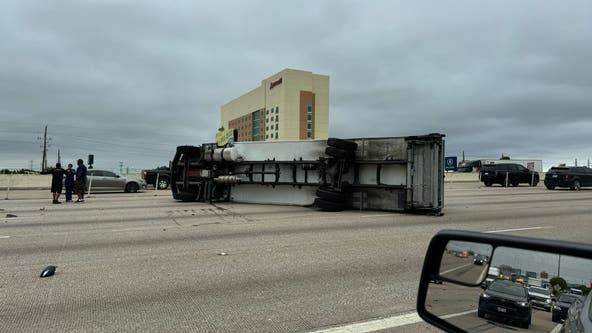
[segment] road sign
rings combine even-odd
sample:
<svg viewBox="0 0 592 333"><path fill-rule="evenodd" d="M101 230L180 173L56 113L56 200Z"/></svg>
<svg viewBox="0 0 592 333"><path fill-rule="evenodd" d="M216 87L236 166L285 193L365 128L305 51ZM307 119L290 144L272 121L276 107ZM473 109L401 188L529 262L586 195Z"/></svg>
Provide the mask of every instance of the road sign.
<svg viewBox="0 0 592 333"><path fill-rule="evenodd" d="M445 171L456 171L457 169L457 157L455 156L453 157L445 157Z"/></svg>

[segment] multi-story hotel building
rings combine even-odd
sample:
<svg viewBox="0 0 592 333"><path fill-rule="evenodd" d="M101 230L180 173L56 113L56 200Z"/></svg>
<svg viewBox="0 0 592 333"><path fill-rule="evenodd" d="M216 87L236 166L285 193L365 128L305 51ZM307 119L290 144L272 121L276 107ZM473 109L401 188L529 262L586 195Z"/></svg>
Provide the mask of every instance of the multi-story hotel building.
<svg viewBox="0 0 592 333"><path fill-rule="evenodd" d="M286 69L262 81L260 86L222 106L221 111L221 125L227 129L233 128L238 130L238 141L306 140L313 139L324 139L328 138L329 102L329 76L316 74L311 72L291 69Z"/></svg>

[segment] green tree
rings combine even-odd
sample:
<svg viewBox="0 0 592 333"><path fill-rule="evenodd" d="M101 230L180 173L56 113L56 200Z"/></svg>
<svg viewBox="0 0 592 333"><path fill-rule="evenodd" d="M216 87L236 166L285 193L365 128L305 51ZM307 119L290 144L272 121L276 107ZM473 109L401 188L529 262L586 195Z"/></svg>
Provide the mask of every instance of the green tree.
<svg viewBox="0 0 592 333"><path fill-rule="evenodd" d="M567 282L563 278L559 277L554 277L550 279L550 285L552 286L554 295L558 295L560 293L555 290L555 286L558 285L560 286L561 290L567 290L568 288Z"/></svg>
<svg viewBox="0 0 592 333"><path fill-rule="evenodd" d="M508 156L503 154L502 155L500 159L501 160L508 160L512 159Z"/></svg>

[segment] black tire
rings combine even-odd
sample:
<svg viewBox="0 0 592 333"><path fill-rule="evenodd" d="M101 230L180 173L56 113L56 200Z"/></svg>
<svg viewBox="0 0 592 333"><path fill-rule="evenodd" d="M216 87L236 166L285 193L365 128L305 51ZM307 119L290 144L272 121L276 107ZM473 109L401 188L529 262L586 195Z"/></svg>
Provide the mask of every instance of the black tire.
<svg viewBox="0 0 592 333"><path fill-rule="evenodd" d="M492 182L488 181L485 181L484 184L485 186L490 187L492 186Z"/></svg>
<svg viewBox="0 0 592 333"><path fill-rule="evenodd" d="M137 183L133 182L132 182L126 185L125 192L130 193L134 193L138 192L139 188L139 185Z"/></svg>
<svg viewBox="0 0 592 333"><path fill-rule="evenodd" d="M344 150L352 151L357 149L357 143L353 141L346 140L335 138L329 138L327 141L327 145L333 147Z"/></svg>
<svg viewBox="0 0 592 333"><path fill-rule="evenodd" d="M345 201L345 197L343 193L334 191L326 188L318 188L316 192L317 197L324 200L333 202L338 203L342 203Z"/></svg>
<svg viewBox="0 0 592 333"><path fill-rule="evenodd" d="M535 178L533 183L529 183L529 186L536 187L538 185L539 181L539 179L537 178Z"/></svg>
<svg viewBox="0 0 592 333"><path fill-rule="evenodd" d="M347 158L352 156L353 155L349 152L345 150L333 147L327 147L325 150L325 154L332 157L339 158Z"/></svg>
<svg viewBox="0 0 592 333"><path fill-rule="evenodd" d="M511 183L512 187L515 187L519 186L519 181L515 180L517 181L513 181L509 182Z"/></svg>
<svg viewBox="0 0 592 333"><path fill-rule="evenodd" d="M482 311L478 310L477 315L478 313L478 317L483 318L485 317L485 313Z"/></svg>
<svg viewBox="0 0 592 333"><path fill-rule="evenodd" d="M580 191L581 187L581 185L580 181L576 179L577 180L574 180L572 185L571 188L571 189L576 191Z"/></svg>
<svg viewBox="0 0 592 333"><path fill-rule="evenodd" d="M531 323L531 318L529 317L528 319L520 323L520 327L523 328L528 329Z"/></svg>
<svg viewBox="0 0 592 333"><path fill-rule="evenodd" d="M548 190L554 190L555 188L555 186L549 185L545 185Z"/></svg>
<svg viewBox="0 0 592 333"><path fill-rule="evenodd" d="M167 178L159 178L158 181L158 185L157 183L158 189L167 189L170 183L169 179Z"/></svg>
<svg viewBox="0 0 592 333"><path fill-rule="evenodd" d="M341 203L337 203L321 199L322 198L316 198L314 202L314 205L321 210L326 211L335 212L344 210L344 205Z"/></svg>

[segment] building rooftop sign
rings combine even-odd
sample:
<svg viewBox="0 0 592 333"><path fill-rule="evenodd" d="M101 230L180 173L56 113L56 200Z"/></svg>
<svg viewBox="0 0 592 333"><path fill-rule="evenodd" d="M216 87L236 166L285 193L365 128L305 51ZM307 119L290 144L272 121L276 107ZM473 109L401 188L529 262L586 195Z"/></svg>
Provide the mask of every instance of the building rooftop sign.
<svg viewBox="0 0 592 333"><path fill-rule="evenodd" d="M270 90L279 85L282 84L282 78L277 79L279 80L273 81L270 83L270 88L269 88Z"/></svg>

